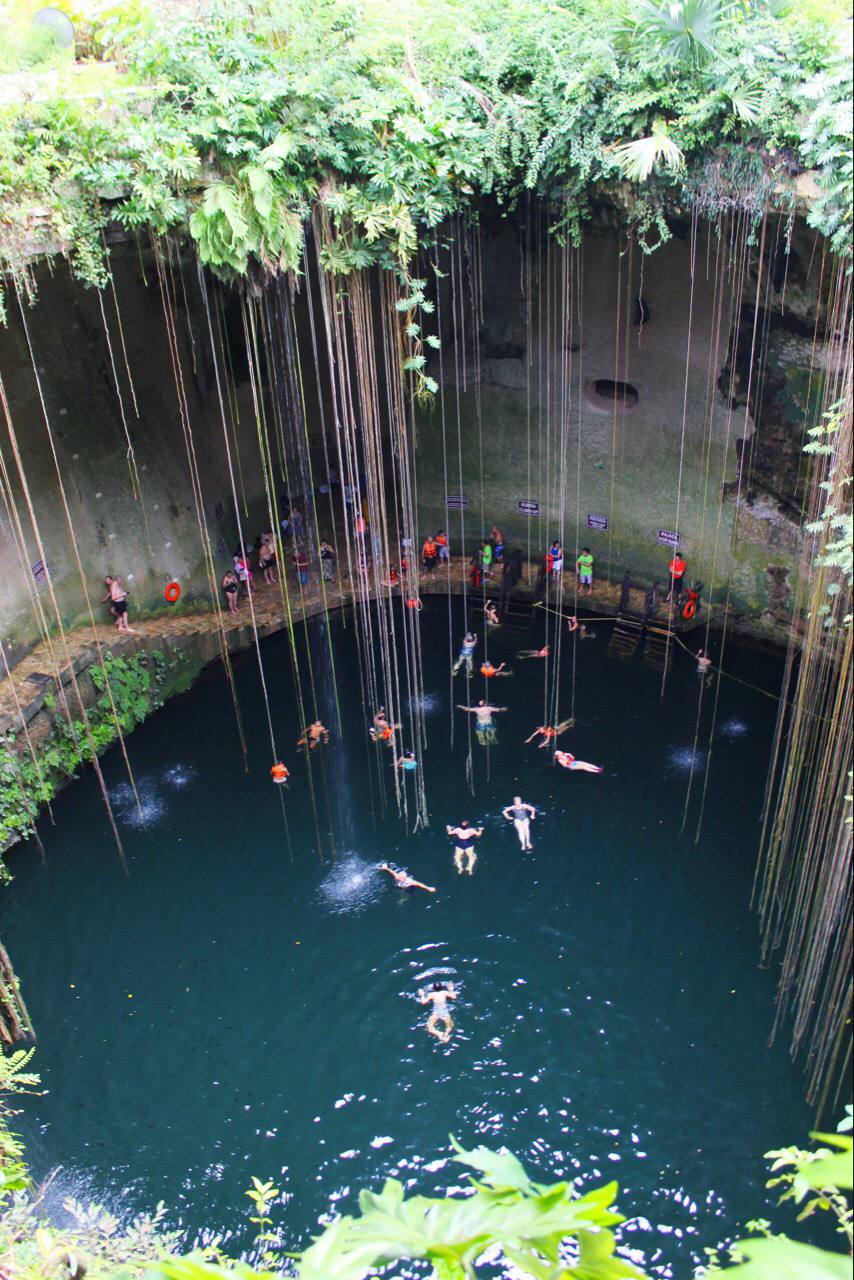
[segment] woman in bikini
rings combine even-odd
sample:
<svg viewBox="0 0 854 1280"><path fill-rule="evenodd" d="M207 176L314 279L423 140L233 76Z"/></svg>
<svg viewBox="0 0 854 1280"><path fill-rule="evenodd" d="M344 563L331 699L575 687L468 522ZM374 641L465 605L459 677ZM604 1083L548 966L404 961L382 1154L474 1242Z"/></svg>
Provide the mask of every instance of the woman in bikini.
<svg viewBox="0 0 854 1280"><path fill-rule="evenodd" d="M427 1020L426 1027L428 1033L434 1036L442 1043L447 1043L454 1028L454 1024L448 1002L456 999L458 994L452 983L433 982L429 989L419 988L418 996L419 1004L433 1004L433 1010Z"/></svg>

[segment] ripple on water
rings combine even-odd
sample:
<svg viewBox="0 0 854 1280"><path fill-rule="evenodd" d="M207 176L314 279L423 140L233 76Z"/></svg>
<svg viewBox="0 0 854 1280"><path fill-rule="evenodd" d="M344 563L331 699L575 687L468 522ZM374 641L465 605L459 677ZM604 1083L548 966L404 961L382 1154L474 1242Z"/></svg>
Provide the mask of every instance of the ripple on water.
<svg viewBox="0 0 854 1280"><path fill-rule="evenodd" d="M162 776L162 781L169 787L175 790L180 790L185 788L193 782L197 775L197 770L190 765L179 763L164 770Z"/></svg>
<svg viewBox="0 0 854 1280"><path fill-rule="evenodd" d="M749 727L747 723L737 718L730 718L722 723L719 727L719 732L720 736L730 741L734 741L747 735L749 731Z"/></svg>
<svg viewBox="0 0 854 1280"><path fill-rule="evenodd" d="M370 863L354 852L345 852L338 860L319 885L319 895L324 906L333 914L359 913L378 900L382 889L382 876L375 863Z"/></svg>
<svg viewBox="0 0 854 1280"><path fill-rule="evenodd" d="M110 801L117 820L124 825L139 829L146 829L155 825L164 818L167 810L166 801L160 793L154 780L148 777L136 779L136 798L129 782L120 784L109 792Z"/></svg>
<svg viewBox="0 0 854 1280"><path fill-rule="evenodd" d="M691 746L671 747L668 752L665 769L666 776L675 777L687 777L691 772L698 773L703 771L706 765L707 751L698 749L694 750Z"/></svg>
<svg viewBox="0 0 854 1280"><path fill-rule="evenodd" d="M429 716L437 714L441 710L442 704L442 698L437 693L424 693L420 695L413 695L409 701L409 708L412 713L420 709L422 716Z"/></svg>

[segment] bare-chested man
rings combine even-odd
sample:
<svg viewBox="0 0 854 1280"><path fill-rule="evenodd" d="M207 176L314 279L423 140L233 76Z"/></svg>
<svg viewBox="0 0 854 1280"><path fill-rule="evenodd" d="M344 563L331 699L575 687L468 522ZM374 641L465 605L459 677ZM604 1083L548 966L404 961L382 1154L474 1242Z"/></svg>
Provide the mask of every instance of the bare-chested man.
<svg viewBox="0 0 854 1280"><path fill-rule="evenodd" d="M458 704L458 708L475 716L476 724L475 729L478 740L483 746L497 742L497 734L492 718L493 714L507 711L506 707L493 706L480 699L475 707Z"/></svg>
<svg viewBox="0 0 854 1280"><path fill-rule="evenodd" d="M111 611L115 617L117 630L124 633L130 633L127 615L127 601L128 591L123 587L120 577L106 576L105 583L108 594L102 598L102 603L110 603Z"/></svg>
<svg viewBox="0 0 854 1280"><path fill-rule="evenodd" d="M306 727L299 739L298 738L296 746L308 746L309 750L314 750L322 742L326 745L329 741L329 732L319 719Z"/></svg>

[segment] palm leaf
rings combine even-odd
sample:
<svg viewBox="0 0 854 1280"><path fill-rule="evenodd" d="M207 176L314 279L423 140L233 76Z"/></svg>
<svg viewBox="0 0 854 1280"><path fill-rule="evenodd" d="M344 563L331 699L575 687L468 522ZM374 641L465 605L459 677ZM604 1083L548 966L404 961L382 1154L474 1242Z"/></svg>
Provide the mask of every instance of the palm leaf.
<svg viewBox="0 0 854 1280"><path fill-rule="evenodd" d="M615 148L614 153L625 177L633 181L642 182L648 179L658 162L670 173L675 173L682 169L685 162L683 153L677 144L665 133L656 133L648 137L621 144Z"/></svg>

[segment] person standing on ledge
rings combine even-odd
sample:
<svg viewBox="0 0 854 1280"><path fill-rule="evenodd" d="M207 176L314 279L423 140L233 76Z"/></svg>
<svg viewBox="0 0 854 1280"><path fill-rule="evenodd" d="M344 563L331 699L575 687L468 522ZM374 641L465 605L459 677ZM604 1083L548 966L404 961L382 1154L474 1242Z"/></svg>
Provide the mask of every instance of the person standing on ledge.
<svg viewBox="0 0 854 1280"><path fill-rule="evenodd" d="M221 584L227 600L229 612L234 613L238 612L238 599L239 585L237 577L233 570L227 570L223 576Z"/></svg>
<svg viewBox="0 0 854 1280"><path fill-rule="evenodd" d="M474 839L482 837L483 828L472 828L467 820L463 820L457 828L450 825L446 827L448 835L455 837L454 862L459 875L465 871L472 876L477 857L474 848Z"/></svg>
<svg viewBox="0 0 854 1280"><path fill-rule="evenodd" d="M425 540L422 549L422 560L425 574L431 575L434 574L438 565L438 546L432 535L428 535Z"/></svg>
<svg viewBox="0 0 854 1280"><path fill-rule="evenodd" d="M669 565L671 583L669 592L665 602L669 603L674 597L677 603L681 603L683 581L687 566L680 553L677 549Z"/></svg>
<svg viewBox="0 0 854 1280"><path fill-rule="evenodd" d="M588 547L584 547L577 559L576 564L576 571L578 575L579 584L582 589L586 586L588 595L592 595L593 591L593 572L594 558Z"/></svg>
<svg viewBox="0 0 854 1280"><path fill-rule="evenodd" d="M122 633L132 633L128 625L127 608L127 600L128 592L122 585L121 578L107 575L104 579L108 594L102 598L102 603L110 603L111 611L115 617L117 630Z"/></svg>
<svg viewBox="0 0 854 1280"><path fill-rule="evenodd" d="M519 839L522 851L531 851L532 847L530 839L530 822L536 818L536 808L522 801L519 796L515 796L512 805L503 809L502 814L507 820L512 821Z"/></svg>

